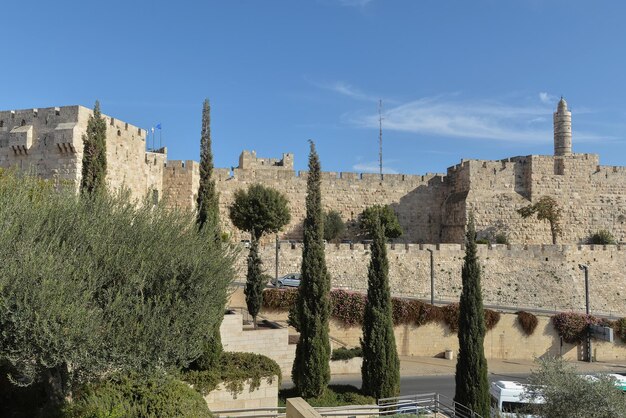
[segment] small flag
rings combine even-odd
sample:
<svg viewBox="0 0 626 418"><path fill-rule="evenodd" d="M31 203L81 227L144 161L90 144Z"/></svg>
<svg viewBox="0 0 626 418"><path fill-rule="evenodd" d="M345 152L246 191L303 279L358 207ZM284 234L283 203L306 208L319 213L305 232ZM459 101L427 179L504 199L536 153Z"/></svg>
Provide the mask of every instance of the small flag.
<svg viewBox="0 0 626 418"><path fill-rule="evenodd" d="M154 126L153 128L152 126L151 131L154 135L155 130Z"/></svg>
<svg viewBox="0 0 626 418"><path fill-rule="evenodd" d="M160 123L156 125L156 129L162 130L161 129L161 123Z"/></svg>

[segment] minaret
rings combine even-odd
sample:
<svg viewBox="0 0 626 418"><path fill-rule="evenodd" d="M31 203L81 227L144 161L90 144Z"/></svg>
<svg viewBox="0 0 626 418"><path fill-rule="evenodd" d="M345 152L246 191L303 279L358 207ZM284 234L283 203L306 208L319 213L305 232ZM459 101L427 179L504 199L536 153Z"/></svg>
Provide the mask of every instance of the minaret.
<svg viewBox="0 0 626 418"><path fill-rule="evenodd" d="M566 101L561 97L557 107L557 111L553 114L554 132L554 155L559 156L572 155L572 143L571 120L571 112L568 110Z"/></svg>

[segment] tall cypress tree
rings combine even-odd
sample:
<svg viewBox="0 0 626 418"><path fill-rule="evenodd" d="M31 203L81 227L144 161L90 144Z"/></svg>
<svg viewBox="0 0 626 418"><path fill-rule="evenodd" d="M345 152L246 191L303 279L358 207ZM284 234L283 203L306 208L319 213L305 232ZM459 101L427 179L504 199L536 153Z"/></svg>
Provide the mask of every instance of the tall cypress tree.
<svg viewBox="0 0 626 418"><path fill-rule="evenodd" d="M212 177L214 167L213 164L213 156L211 147L210 120L210 105L208 99L205 99L203 106L200 151L200 179L197 200L197 224L200 229L206 226L213 228L216 239L219 239L219 197L216 190L215 181Z"/></svg>
<svg viewBox="0 0 626 418"><path fill-rule="evenodd" d="M80 189L81 195L91 195L104 192L106 191L106 174L107 168L106 145L106 122L101 114L99 101L96 101L94 106L93 113L89 118L87 126L87 132L82 136L83 142L82 176Z"/></svg>
<svg viewBox="0 0 626 418"><path fill-rule="evenodd" d="M374 225L373 240L371 247L371 259L368 270L368 284L367 303L365 307L363 326L363 336L361 343L363 354L363 362L361 370L363 392L378 399L383 398L398 396L400 392L400 377L399 368L400 364L397 352L393 324L391 297L388 279L388 272L389 266L387 257L385 233L379 215Z"/></svg>
<svg viewBox="0 0 626 418"><path fill-rule="evenodd" d="M301 273L301 280L297 302L295 306L295 313L300 332L300 337L297 345L295 358L292 371L292 379L299 394L305 398L315 397L322 394L330 381L330 369L329 365L330 353L329 328L330 302L329 294L330 290L330 277L326 269L323 235L323 213L321 203L321 167L314 143L310 140L309 170L307 182L306 211L303 228L303 251Z"/></svg>
<svg viewBox="0 0 626 418"><path fill-rule="evenodd" d="M487 376L487 363L484 353L484 339L486 330L481 289L481 272L477 254L476 235L473 216L470 216L466 236L466 251L462 273L462 291L459 309L459 326L458 335L460 348L457 362L455 379L456 383L455 401L467 407L484 417L489 416L490 410L489 386Z"/></svg>
<svg viewBox="0 0 626 418"><path fill-rule="evenodd" d="M205 227L209 228L208 232L208 239L218 243L220 238L219 225L219 199L215 185L215 181L212 177L213 169L213 156L211 146L210 123L210 107L208 99L205 99L203 106L202 119L200 153L200 177L197 201L197 223L200 233ZM221 320L219 320L215 329L211 330L204 348L202 357L197 361L203 369L213 369L219 365L219 360L223 351L221 340L220 330Z"/></svg>
<svg viewBox="0 0 626 418"><path fill-rule="evenodd" d="M255 329L257 328L257 316L260 310L262 302L262 293L265 286L261 260L258 253L258 241L252 233L251 238L251 246L247 262L247 268L246 283L244 291L246 298L246 303L249 314L253 317L253 321Z"/></svg>

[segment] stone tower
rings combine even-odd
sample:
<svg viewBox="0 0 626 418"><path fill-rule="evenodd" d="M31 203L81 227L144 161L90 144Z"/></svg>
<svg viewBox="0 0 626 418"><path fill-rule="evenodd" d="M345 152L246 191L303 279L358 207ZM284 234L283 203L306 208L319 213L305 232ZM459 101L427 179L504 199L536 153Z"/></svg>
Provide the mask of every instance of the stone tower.
<svg viewBox="0 0 626 418"><path fill-rule="evenodd" d="M571 112L568 110L566 101L561 97L557 107L557 111L553 114L554 132L554 155L559 156L572 155L572 142L571 119Z"/></svg>

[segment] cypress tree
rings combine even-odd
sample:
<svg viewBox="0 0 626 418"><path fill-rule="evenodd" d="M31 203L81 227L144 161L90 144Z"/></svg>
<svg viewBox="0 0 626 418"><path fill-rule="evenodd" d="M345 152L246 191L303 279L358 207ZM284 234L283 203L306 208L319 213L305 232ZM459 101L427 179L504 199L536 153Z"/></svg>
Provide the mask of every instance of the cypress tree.
<svg viewBox="0 0 626 418"><path fill-rule="evenodd" d="M257 328L257 316L260 310L262 302L262 292L265 285L262 272L262 262L258 253L258 241L252 234L251 246L247 262L247 268L246 283L244 291L246 299L246 303L249 314L252 315L255 329Z"/></svg>
<svg viewBox="0 0 626 418"><path fill-rule="evenodd" d="M213 228L216 240L219 239L219 197L216 190L215 181L212 177L214 167L213 164L213 156L211 147L210 122L210 105L208 99L205 99L203 106L200 151L200 179L197 200L197 223L200 230L206 225Z"/></svg>
<svg viewBox="0 0 626 418"><path fill-rule="evenodd" d="M361 343L363 354L362 373L362 392L378 399L383 398L398 396L400 391L399 361L394 334L390 288L388 281L388 262L386 248L386 238L379 216L374 226L373 241L371 248L371 259L368 270L368 284L367 303L365 307L363 326L363 336Z"/></svg>
<svg viewBox="0 0 626 418"><path fill-rule="evenodd" d="M202 117L200 152L200 177L197 201L197 216L196 221L200 232L205 227L210 228L208 232L209 239L218 242L220 238L219 234L219 199L215 185L215 181L212 177L213 169L213 158L211 146L210 125L210 107L208 99L205 99L203 106ZM219 360L223 351L219 327L221 323L221 319L214 330L209 332L209 336L205 345L203 354L199 361L203 369L208 370L215 368L219 364Z"/></svg>
<svg viewBox="0 0 626 418"><path fill-rule="evenodd" d="M310 140L309 170L307 182L306 211L306 216L303 223L303 253L301 273L301 280L297 302L295 306L295 313L300 332L300 337L297 345L295 358L292 371L292 379L299 394L305 398L317 397L323 393L330 380L330 369L329 365L330 353L329 328L330 302L329 294L330 290L330 277L326 268L323 237L323 213L321 203L321 167L314 143Z"/></svg>
<svg viewBox="0 0 626 418"><path fill-rule="evenodd" d="M473 216L469 220L466 236L466 251L462 273L462 291L459 309L459 326L458 335L460 348L457 362L455 379L456 383L455 401L469 408L483 417L489 416L490 412L489 386L487 376L487 363L484 353L484 339L486 331L481 290L481 273L477 255L476 235Z"/></svg>
<svg viewBox="0 0 626 418"><path fill-rule="evenodd" d="M99 101L96 101L93 111L93 115L90 115L87 126L87 132L82 136L83 144L82 175L80 190L81 195L92 195L104 192L106 191L106 174L107 168L106 145L106 132L107 128L105 119L101 116Z"/></svg>

